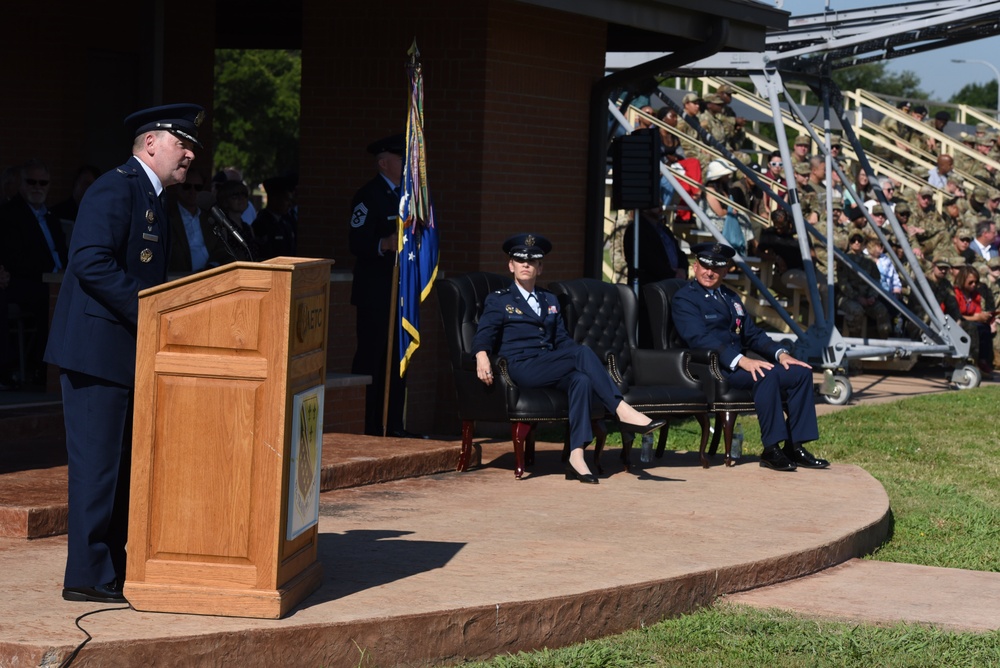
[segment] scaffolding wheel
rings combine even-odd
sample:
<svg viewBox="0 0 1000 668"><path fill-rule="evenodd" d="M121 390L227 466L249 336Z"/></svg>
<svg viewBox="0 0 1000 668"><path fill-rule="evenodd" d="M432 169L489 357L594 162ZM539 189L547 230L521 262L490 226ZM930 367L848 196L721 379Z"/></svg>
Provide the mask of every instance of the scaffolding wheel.
<svg viewBox="0 0 1000 668"><path fill-rule="evenodd" d="M979 369L975 366L970 364L966 364L955 369L951 379L956 388L960 390L965 390L974 388L979 386L982 379L982 375Z"/></svg>
<svg viewBox="0 0 1000 668"><path fill-rule="evenodd" d="M846 405L851 399L853 392L850 381L847 376L838 374L832 376L828 382L832 385L829 392L823 395L824 400L829 404L839 406Z"/></svg>

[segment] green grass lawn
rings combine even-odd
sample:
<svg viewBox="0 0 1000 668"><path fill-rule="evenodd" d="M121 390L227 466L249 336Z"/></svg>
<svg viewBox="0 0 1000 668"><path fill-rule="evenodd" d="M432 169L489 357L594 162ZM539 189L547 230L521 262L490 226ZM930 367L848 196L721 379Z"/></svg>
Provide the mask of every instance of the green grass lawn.
<svg viewBox="0 0 1000 668"><path fill-rule="evenodd" d="M858 406L819 418L821 440L809 448L820 457L863 467L885 486L894 513L893 537L869 558L878 560L998 572L1000 567L1000 387L989 387L913 398L887 404ZM523 668L668 666L689 667L847 667L894 666L907 667L1000 666L1000 632L980 634L946 632L914 625L879 626L810 620L779 611L762 611L721 601L712 607L631 632L560 649L498 657L476 666ZM693 421L671 426L668 449L697 450L697 426ZM759 453L759 432L755 420L744 417L745 453Z"/></svg>

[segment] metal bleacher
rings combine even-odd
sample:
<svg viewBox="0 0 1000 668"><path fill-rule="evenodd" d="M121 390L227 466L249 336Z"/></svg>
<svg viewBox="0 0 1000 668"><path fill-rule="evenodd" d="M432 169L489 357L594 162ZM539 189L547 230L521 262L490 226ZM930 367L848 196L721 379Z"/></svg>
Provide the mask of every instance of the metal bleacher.
<svg viewBox="0 0 1000 668"><path fill-rule="evenodd" d="M840 92L830 75L837 69L889 59L1000 34L1000 0L924 0L896 5L791 17L788 30L769 35L764 53L720 53L663 75L697 79L703 95L734 79L750 80L756 92L741 88L739 100L759 114L773 118L775 140L747 127L748 151L764 154L777 150L782 153L788 192L785 198L777 197L772 186L699 127L700 146L711 155L725 158L788 211L801 245L807 278L803 293L791 301L815 305L804 318L802 307L784 308L790 301L776 297L762 279L759 263L737 256L748 290L759 295L760 314L770 325L775 314L786 324L771 335L793 346L796 355L825 370L828 381L822 390L830 403L844 403L852 391L844 369L851 359L908 359L918 356L938 357L953 366L952 381L959 388L978 386L981 376L975 365L968 363L969 338L940 308L922 271L905 269L920 266L905 233L879 189L874 193L887 211L888 223L881 229L865 210L870 232L889 248L889 235L903 248L905 263L890 255L921 316L891 298L886 301L919 332L918 337L880 340L864 336L846 336L834 324L833 273L818 277L805 240L810 237L827 247L827 256L837 260L839 271L853 271L881 294L884 290L832 243L832 225L817 228L805 223L792 171L787 131L811 136L815 154L825 157L827 182L836 171L855 202L859 199L842 164L831 157L830 140L833 128L843 132L843 155L866 171L871 182L884 173L913 191L927 186L926 173L938 158L919 146L902 147L876 121L884 116L934 139L945 153L968 156L997 170L998 162L969 148L958 138L920 122L873 93L865 91ZM661 171L696 217L698 233L724 241L720 231L681 187L676 174L662 166ZM672 132L670 127L628 106L628 98L621 109L611 100L608 109L624 129L633 129L627 113ZM963 106L958 111L960 122L971 119L1000 131L994 116ZM803 108L804 96L787 88L785 81L803 84L819 101L816 114ZM681 114L678 91L651 90L648 94ZM985 184L967 171L958 174L968 189ZM827 222L831 218L832 200L825 201ZM862 139L876 151L871 155L863 148Z"/></svg>

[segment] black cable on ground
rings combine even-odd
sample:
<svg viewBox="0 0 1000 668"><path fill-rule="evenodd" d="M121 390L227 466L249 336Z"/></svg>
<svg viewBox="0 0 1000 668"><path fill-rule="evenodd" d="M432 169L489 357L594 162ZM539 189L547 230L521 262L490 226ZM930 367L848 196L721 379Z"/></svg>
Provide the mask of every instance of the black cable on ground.
<svg viewBox="0 0 1000 668"><path fill-rule="evenodd" d="M86 639L81 642L63 662L59 664L59 668L64 668L68 667L87 643L92 640L92 636L80 625L80 621L84 618L91 615L103 612L123 610L128 610L132 607L127 605L122 607L104 608L91 611L83 614L76 618L75 625L85 634Z"/></svg>

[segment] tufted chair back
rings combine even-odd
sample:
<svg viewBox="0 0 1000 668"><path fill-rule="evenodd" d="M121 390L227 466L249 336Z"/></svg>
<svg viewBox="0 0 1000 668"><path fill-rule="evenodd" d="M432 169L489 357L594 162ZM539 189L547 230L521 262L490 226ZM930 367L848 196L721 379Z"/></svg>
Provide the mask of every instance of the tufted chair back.
<svg viewBox="0 0 1000 668"><path fill-rule="evenodd" d="M686 279L675 279L664 280L644 285L643 294L652 334L652 348L660 350L667 349L688 348L678 334L671 318L671 302L676 292L688 282Z"/></svg>
<svg viewBox="0 0 1000 668"><path fill-rule="evenodd" d="M594 350L602 361L606 362L610 354L625 385L620 389L624 392L632 381L632 350L635 346L634 333L637 315L636 297L626 285L606 283L595 279L582 278L553 284L549 287L559 299L565 323L570 336L577 342Z"/></svg>
<svg viewBox="0 0 1000 668"><path fill-rule="evenodd" d="M440 279L435 283L450 360L455 377L459 413L465 419L507 421L507 416L504 392L499 383L487 389L475 376L475 358L471 351L473 341L486 297L492 292L508 287L511 279L496 274L481 272Z"/></svg>

